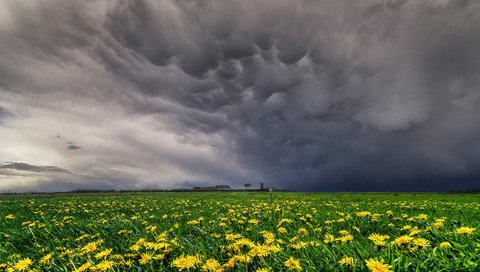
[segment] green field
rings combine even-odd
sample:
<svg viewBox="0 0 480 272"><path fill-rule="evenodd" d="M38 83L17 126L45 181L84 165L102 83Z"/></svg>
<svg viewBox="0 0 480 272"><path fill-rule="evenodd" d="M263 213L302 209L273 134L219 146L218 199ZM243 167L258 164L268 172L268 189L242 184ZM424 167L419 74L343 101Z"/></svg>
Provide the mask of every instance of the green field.
<svg viewBox="0 0 480 272"><path fill-rule="evenodd" d="M480 271L480 195L440 194L411 194L327 193L323 194L266 192L218 192L214 193L192 193L84 194L0 196L0 271L236 271L476 271Z"/></svg>

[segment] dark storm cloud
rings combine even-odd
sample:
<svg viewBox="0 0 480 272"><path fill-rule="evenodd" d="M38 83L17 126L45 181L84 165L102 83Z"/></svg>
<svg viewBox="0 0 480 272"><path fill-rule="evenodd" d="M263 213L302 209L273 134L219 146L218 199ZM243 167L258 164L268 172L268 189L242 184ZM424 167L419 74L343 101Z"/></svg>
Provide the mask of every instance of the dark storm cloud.
<svg viewBox="0 0 480 272"><path fill-rule="evenodd" d="M263 181L268 185L291 189L314 190L445 190L478 186L480 175L480 146L477 139L480 132L480 38L476 34L480 28L480 5L475 1L451 1L443 0L421 1L395 0L339 1L168 1L124 0L115 2L101 1L83 2L53 1L48 5L37 5L21 1L8 4L10 15L0 33L6 42L0 45L0 86L3 92L19 93L32 98L31 106L48 109L47 100L53 99L78 105L90 105L85 111L101 108L93 102L111 106L101 117L114 120L111 108L136 118L151 116L150 128L175 134L178 141L202 148L215 143L215 155L221 160L232 160L245 174L225 174L210 165L169 153L162 156L135 154L143 160L133 163L138 167L155 169L155 162L172 165L191 175L209 172L214 182L227 178L232 185ZM93 171L105 178L116 160L111 150L106 169ZM133 146L145 153L156 150L143 143ZM133 144L123 136L117 138L119 147ZM114 172L117 179L133 178L134 174ZM184 179L196 184L206 178L190 178ZM43 74L45 63L51 69ZM72 143L67 149L79 149Z"/></svg>

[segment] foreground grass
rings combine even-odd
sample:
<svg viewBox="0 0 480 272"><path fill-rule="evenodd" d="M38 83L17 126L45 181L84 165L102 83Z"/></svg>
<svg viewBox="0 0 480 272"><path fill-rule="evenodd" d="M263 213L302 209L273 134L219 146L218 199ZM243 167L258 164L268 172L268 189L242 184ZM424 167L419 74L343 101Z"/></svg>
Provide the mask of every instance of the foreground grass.
<svg viewBox="0 0 480 272"><path fill-rule="evenodd" d="M480 271L480 199L478 195L416 194L367 194L243 193L170 193L140 194L0 196L0 271L179 271L286 271Z"/></svg>

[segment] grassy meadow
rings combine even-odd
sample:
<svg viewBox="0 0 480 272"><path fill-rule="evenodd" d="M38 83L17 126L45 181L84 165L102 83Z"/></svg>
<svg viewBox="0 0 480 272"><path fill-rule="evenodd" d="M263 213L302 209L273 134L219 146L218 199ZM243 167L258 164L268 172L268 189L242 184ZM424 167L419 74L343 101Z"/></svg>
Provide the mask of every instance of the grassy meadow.
<svg viewBox="0 0 480 272"><path fill-rule="evenodd" d="M156 193L29 195L0 196L0 271L480 271L480 196L455 194L420 194L326 193L322 194L269 192L214 192L208 193Z"/></svg>

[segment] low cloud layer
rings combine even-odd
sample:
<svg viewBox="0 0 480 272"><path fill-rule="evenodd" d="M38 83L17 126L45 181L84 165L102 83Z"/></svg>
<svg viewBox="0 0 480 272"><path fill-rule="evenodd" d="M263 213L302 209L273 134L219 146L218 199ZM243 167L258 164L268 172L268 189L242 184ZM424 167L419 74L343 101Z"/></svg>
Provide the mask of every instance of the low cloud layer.
<svg viewBox="0 0 480 272"><path fill-rule="evenodd" d="M234 187L249 183L299 190L381 191L388 190L435 191L478 187L480 178L480 81L480 39L477 33L480 28L480 4L476 1L414 0L316 1L148 1L144 0L102 1L37 1L21 0L0 2L0 160L34 166L49 165L67 170L71 174L45 172L29 174L18 169L0 172L0 191L69 190L83 187L105 189L170 188L199 184L228 184Z"/></svg>

